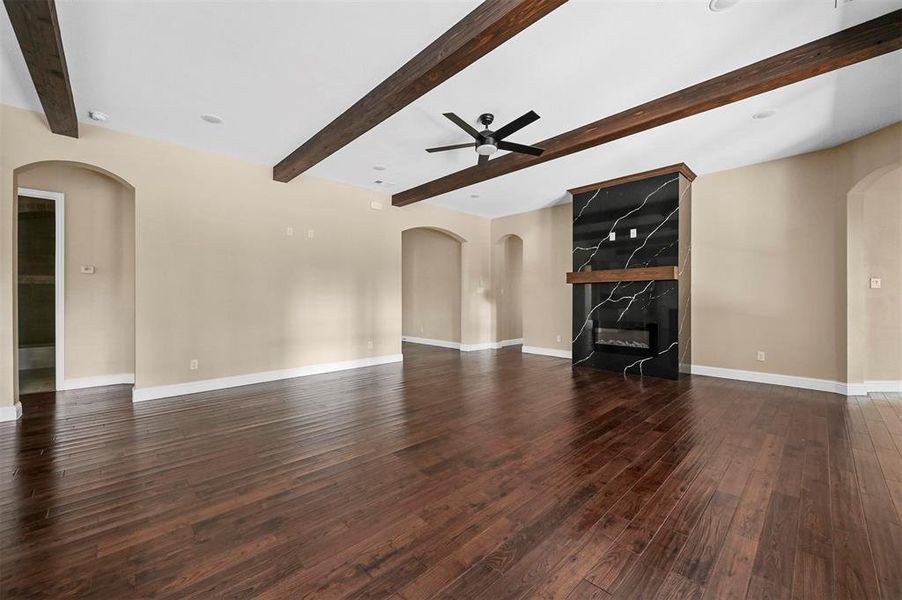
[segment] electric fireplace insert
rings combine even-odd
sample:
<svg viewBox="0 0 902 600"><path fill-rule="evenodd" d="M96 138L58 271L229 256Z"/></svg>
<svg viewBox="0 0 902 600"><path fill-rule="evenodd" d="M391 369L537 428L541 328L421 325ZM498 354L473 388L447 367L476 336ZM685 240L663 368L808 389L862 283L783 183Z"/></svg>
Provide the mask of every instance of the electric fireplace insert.
<svg viewBox="0 0 902 600"><path fill-rule="evenodd" d="M641 356L653 356L657 349L657 325L653 323L602 323L596 322L593 327L593 342L595 349L599 351L623 353Z"/></svg>

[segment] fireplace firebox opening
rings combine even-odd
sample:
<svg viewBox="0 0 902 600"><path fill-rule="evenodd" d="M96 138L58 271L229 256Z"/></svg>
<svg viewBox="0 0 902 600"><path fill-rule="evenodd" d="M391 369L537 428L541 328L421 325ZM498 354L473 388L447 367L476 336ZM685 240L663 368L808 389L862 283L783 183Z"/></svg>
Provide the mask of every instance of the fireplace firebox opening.
<svg viewBox="0 0 902 600"><path fill-rule="evenodd" d="M651 356L656 352L657 340L657 325L653 323L602 323L596 322L593 327L593 340L594 348L599 351L624 353L645 356Z"/></svg>

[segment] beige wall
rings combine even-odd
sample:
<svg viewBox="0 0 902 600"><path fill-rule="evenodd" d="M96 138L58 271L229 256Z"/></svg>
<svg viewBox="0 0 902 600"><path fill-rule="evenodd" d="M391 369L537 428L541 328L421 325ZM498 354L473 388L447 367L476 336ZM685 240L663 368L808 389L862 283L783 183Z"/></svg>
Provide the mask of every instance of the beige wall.
<svg viewBox="0 0 902 600"><path fill-rule="evenodd" d="M902 125L897 124L836 148L699 177L693 185L693 234L692 327L694 364L852 382L861 381L861 376L847 371L847 359L855 360L854 353L847 353L847 195L854 185L873 171L902 161ZM766 352L766 362L755 360L758 349ZM888 350L880 347L867 347L868 353ZM856 241L849 244L850 252L856 252Z"/></svg>
<svg viewBox="0 0 902 600"><path fill-rule="evenodd" d="M390 196L305 175L286 185L272 180L271 168L82 123L79 140L51 134L38 113L0 106L0 354L0 405L11 405L15 397L15 331L13 194L15 169L38 161L59 160L87 163L116 174L134 187L136 219L135 374L138 388L400 353L401 329L401 230L423 226L450 230L465 240L461 248L461 340L468 345L492 341L490 224L487 220L423 204L402 209L390 207ZM199 359L199 371L188 370L191 358ZM371 210L372 201L383 203L384 210ZM288 225L295 229L295 236L286 236Z"/></svg>
<svg viewBox="0 0 902 600"><path fill-rule="evenodd" d="M523 338L522 293L523 247L522 239L515 235L510 235L495 244L499 262L497 270L493 274L493 285L496 292L495 297L497 305L497 326L496 341L503 341L517 340Z"/></svg>
<svg viewBox="0 0 902 600"><path fill-rule="evenodd" d="M402 232L402 334L408 336L454 342L461 342L461 243L451 236L431 229L419 228Z"/></svg>
<svg viewBox="0 0 902 600"><path fill-rule="evenodd" d="M571 270L572 227L571 204L566 204L548 208L509 216L493 220L491 224L492 238L496 242L509 235L515 235L522 239L522 334L524 345L563 351L571 351L572 303L570 286L565 283L565 274ZM496 245L496 255L504 247Z"/></svg>
<svg viewBox="0 0 902 600"><path fill-rule="evenodd" d="M863 191L861 197L863 262L849 279L849 285L863 296L863 318L864 350L862 354L863 380L868 381L902 380L902 166L883 175ZM870 278L881 278L881 286L878 290L870 288Z"/></svg>
<svg viewBox="0 0 902 600"><path fill-rule="evenodd" d="M87 169L60 164L45 164L30 168L18 175L18 186L65 193L65 304L64 367L66 379L107 375L134 373L134 192L111 178ZM81 265L94 265L95 273L91 275L80 274Z"/></svg>
<svg viewBox="0 0 902 600"><path fill-rule="evenodd" d="M10 405L15 394L13 171L39 161L63 160L87 163L115 173L135 187L136 233L136 379L138 388L397 353L401 335L401 231L416 227L434 227L461 237L461 340L465 345L494 341L499 330L496 312L498 242L511 233L523 239L523 336L525 345L570 351L571 293L563 275L571 268L571 206L564 205L489 221L422 203L402 209L391 208L389 196L304 175L288 185L271 181L271 168L84 124L80 140L52 135L38 114L4 106L0 110L0 351L0 405ZM847 286L847 258L860 250L853 243L847 256L849 190L875 171L902 162L902 125L898 124L833 149L697 178L693 188L693 364L859 382L865 370L854 366L855 328L845 329L857 312L854 287ZM190 358L200 359L199 371L188 371ZM756 350L767 351L767 362L755 361ZM383 203L385 210L370 210L372 201ZM286 226L294 227L296 236L286 236Z"/></svg>

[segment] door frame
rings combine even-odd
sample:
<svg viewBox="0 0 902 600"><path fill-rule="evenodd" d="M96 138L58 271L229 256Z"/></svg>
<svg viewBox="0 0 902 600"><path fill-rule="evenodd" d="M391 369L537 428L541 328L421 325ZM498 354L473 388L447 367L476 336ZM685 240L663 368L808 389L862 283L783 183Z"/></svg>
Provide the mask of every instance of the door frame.
<svg viewBox="0 0 902 600"><path fill-rule="evenodd" d="M64 389L65 339L65 193L21 187L17 187L17 203L19 195L50 200L55 202L55 336L55 387L57 391ZM18 288L18 272L16 278ZM18 322L16 326L18 333Z"/></svg>

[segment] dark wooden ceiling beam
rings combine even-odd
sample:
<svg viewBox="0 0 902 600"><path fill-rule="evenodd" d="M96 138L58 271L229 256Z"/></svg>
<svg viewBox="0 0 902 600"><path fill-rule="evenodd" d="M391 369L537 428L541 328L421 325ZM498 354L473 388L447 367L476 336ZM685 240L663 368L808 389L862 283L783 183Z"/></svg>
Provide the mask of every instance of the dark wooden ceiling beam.
<svg viewBox="0 0 902 600"><path fill-rule="evenodd" d="M486 0L464 18L279 163L273 169L273 179L286 183L374 127L566 2L568 0Z"/></svg>
<svg viewBox="0 0 902 600"><path fill-rule="evenodd" d="M668 123L735 102L888 53L902 48L902 8L872 20L646 103L535 144L545 149L544 153L537 157L513 153L491 160L483 167L470 167L393 195L393 206L403 206L565 156Z"/></svg>
<svg viewBox="0 0 902 600"><path fill-rule="evenodd" d="M78 138L78 123L54 0L4 0L5 7L51 130L57 134Z"/></svg>

